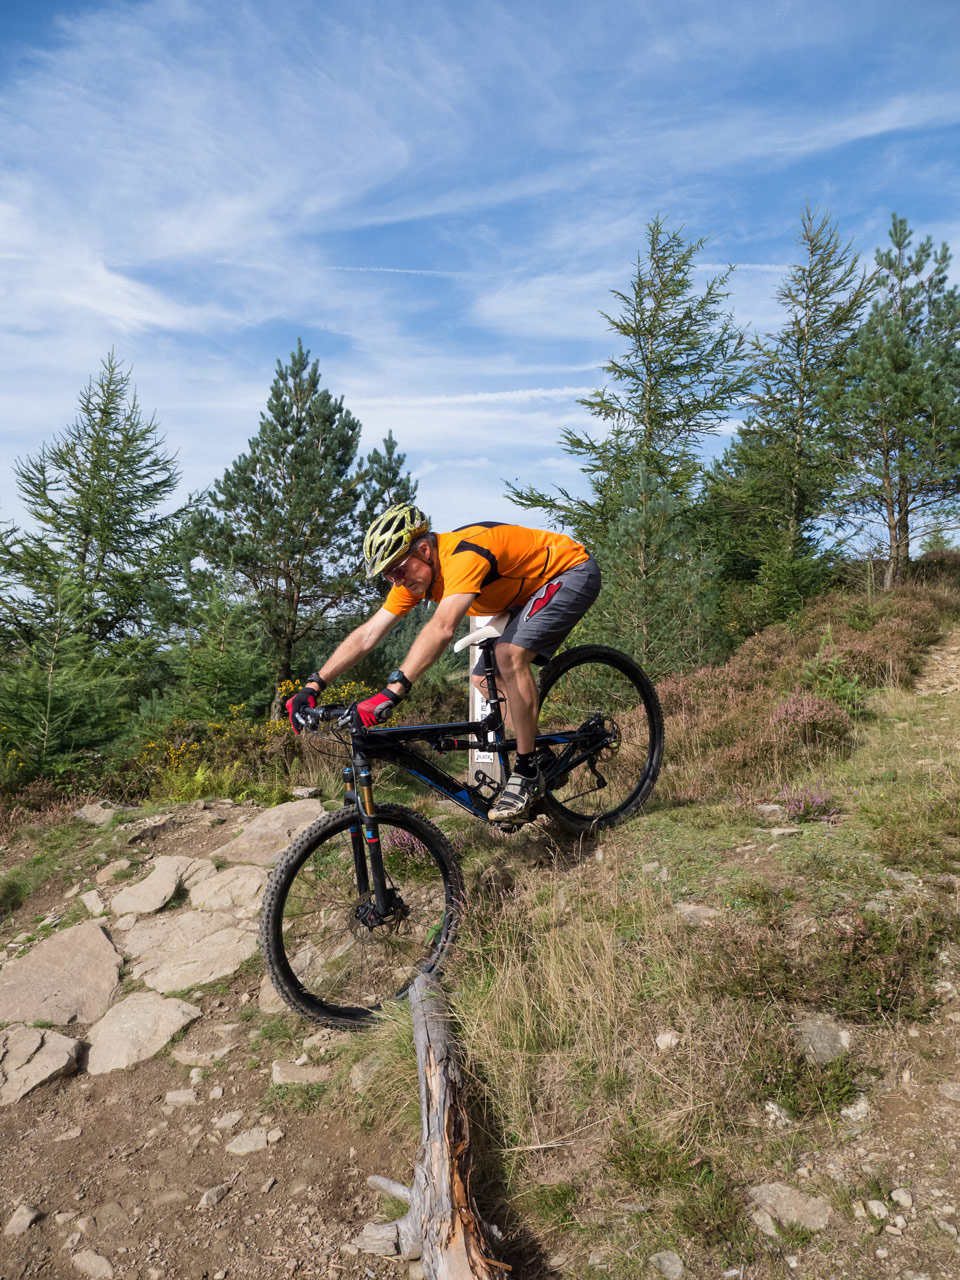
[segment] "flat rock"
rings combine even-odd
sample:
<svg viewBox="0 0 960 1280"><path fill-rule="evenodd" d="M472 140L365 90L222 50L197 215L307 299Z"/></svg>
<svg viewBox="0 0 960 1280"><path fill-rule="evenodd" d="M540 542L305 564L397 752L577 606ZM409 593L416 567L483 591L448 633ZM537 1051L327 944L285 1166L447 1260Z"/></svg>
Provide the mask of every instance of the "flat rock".
<svg viewBox="0 0 960 1280"><path fill-rule="evenodd" d="M153 863L150 872L145 879L118 892L112 900L111 909L117 916L129 913L152 914L164 907L176 893L195 868L195 864L210 866L212 874L215 869L205 860L197 860L187 857L158 857Z"/></svg>
<svg viewBox="0 0 960 1280"><path fill-rule="evenodd" d="M172 1108L179 1108L187 1106L195 1106L199 1104L199 1100L195 1090L191 1088L186 1089L172 1090L167 1091L165 1098L165 1105Z"/></svg>
<svg viewBox="0 0 960 1280"><path fill-rule="evenodd" d="M781 1223L796 1225L808 1230L821 1230L828 1225L832 1211L827 1201L821 1198L808 1196L785 1184L779 1183L769 1183L750 1188L748 1194L751 1201Z"/></svg>
<svg viewBox="0 0 960 1280"><path fill-rule="evenodd" d="M769 837L775 840L798 836L802 834L802 828L798 827L775 827L770 830Z"/></svg>
<svg viewBox="0 0 960 1280"><path fill-rule="evenodd" d="M808 1062L820 1065L825 1065L849 1052L851 1044L851 1033L834 1019L825 1015L816 1015L804 1019L797 1023L795 1030L799 1048Z"/></svg>
<svg viewBox="0 0 960 1280"><path fill-rule="evenodd" d="M104 914L106 909L98 890L91 890L80 895L79 899L86 909L91 915L96 917Z"/></svg>
<svg viewBox="0 0 960 1280"><path fill-rule="evenodd" d="M224 911L233 908L258 907L268 878L268 872L260 867L241 864L227 868L195 885L190 892L190 902L196 908L211 911Z"/></svg>
<svg viewBox="0 0 960 1280"><path fill-rule="evenodd" d="M218 855L234 862L271 866L294 839L320 818L325 817L326 811L323 801L302 799L275 806L260 813L234 838L221 845L216 851Z"/></svg>
<svg viewBox="0 0 960 1280"><path fill-rule="evenodd" d="M267 1148L268 1144L267 1130L263 1127L256 1127L238 1134L225 1148L228 1153L241 1155L253 1153Z"/></svg>
<svg viewBox="0 0 960 1280"><path fill-rule="evenodd" d="M938 1085L938 1092L944 1097L955 1102L960 1102L960 1082L943 1082Z"/></svg>
<svg viewBox="0 0 960 1280"><path fill-rule="evenodd" d="M105 800L99 800L90 803L75 811L74 818L80 821L96 826L104 826L110 822L117 810Z"/></svg>
<svg viewBox="0 0 960 1280"><path fill-rule="evenodd" d="M155 991L168 992L199 986L234 973L240 964L258 950L255 925L238 925L230 914L214 912L189 911L164 918L139 922L125 937L125 951L137 961L132 968L132 976L142 980Z"/></svg>
<svg viewBox="0 0 960 1280"><path fill-rule="evenodd" d="M130 859L116 859L98 870L95 877L97 884L102 885L108 883L123 871L128 870L131 865Z"/></svg>
<svg viewBox="0 0 960 1280"><path fill-rule="evenodd" d="M234 1129L242 1121L243 1115L243 1111L236 1111L226 1113L216 1118L213 1122L213 1128L219 1131Z"/></svg>
<svg viewBox="0 0 960 1280"><path fill-rule="evenodd" d="M81 1274L96 1280L113 1280L114 1270L108 1259L92 1250L86 1249L73 1255L71 1261L75 1269Z"/></svg>
<svg viewBox="0 0 960 1280"><path fill-rule="evenodd" d="M295 787L291 788L291 793L296 800L305 800L320 799L322 796L321 788L301 786L303 787Z"/></svg>
<svg viewBox="0 0 960 1280"><path fill-rule="evenodd" d="M13 1104L44 1083L76 1072L79 1042L51 1030L14 1024L0 1032L0 1107Z"/></svg>
<svg viewBox="0 0 960 1280"><path fill-rule="evenodd" d="M663 1250L649 1257L648 1264L668 1280L681 1280L685 1273L685 1269L682 1259L674 1252L670 1250Z"/></svg>
<svg viewBox="0 0 960 1280"><path fill-rule="evenodd" d="M170 1052L175 1061L190 1067L209 1068L224 1058L237 1047L236 1042L231 1041L212 1050L189 1049L179 1045Z"/></svg>
<svg viewBox="0 0 960 1280"><path fill-rule="evenodd" d="M324 1083L330 1079L334 1071L333 1064L317 1066L307 1064L299 1065L295 1061L273 1061L272 1068L272 1084L277 1085L306 1085Z"/></svg>
<svg viewBox="0 0 960 1280"><path fill-rule="evenodd" d="M201 1016L201 1009L180 999L166 999L156 993L133 993L112 1007L89 1031L87 1036L90 1046L87 1068L88 1074L95 1075L126 1068L153 1056L178 1032Z"/></svg>
<svg viewBox="0 0 960 1280"><path fill-rule="evenodd" d="M230 1183L219 1184L206 1190L202 1195L199 1201L198 1208L208 1208L213 1207L219 1203L228 1193L230 1189Z"/></svg>
<svg viewBox="0 0 960 1280"><path fill-rule="evenodd" d="M43 940L27 954L14 962L6 964L0 974L0 1022L48 1022L61 1027L75 1023L89 1024L103 1016L116 991L122 959L98 922L90 921L72 927Z"/></svg>
<svg viewBox="0 0 960 1280"><path fill-rule="evenodd" d="M770 821L781 819L787 816L787 811L784 805L773 803L757 804L757 809L761 816Z"/></svg>
<svg viewBox="0 0 960 1280"><path fill-rule="evenodd" d="M24 1234L27 1230L43 1216L40 1210L33 1206L25 1203L19 1206L8 1221L4 1229L4 1236L16 1236Z"/></svg>
<svg viewBox="0 0 960 1280"><path fill-rule="evenodd" d="M691 927L699 927L712 922L717 919L720 913L717 909L702 904L686 903L681 902L676 904L674 908L676 914L684 923Z"/></svg>

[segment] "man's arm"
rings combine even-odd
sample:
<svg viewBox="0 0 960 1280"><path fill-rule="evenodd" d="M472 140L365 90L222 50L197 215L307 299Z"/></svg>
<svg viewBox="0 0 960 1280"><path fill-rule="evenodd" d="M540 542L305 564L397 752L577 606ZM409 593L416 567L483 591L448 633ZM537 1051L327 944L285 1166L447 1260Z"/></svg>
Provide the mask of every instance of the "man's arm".
<svg viewBox="0 0 960 1280"><path fill-rule="evenodd" d="M400 669L412 683L436 661L452 640L457 627L475 598L475 593L462 593L443 597L432 617L417 635ZM401 684L396 683L386 686L402 696L406 691Z"/></svg>
<svg viewBox="0 0 960 1280"><path fill-rule="evenodd" d="M340 675L354 666L373 649L400 620L400 616L381 607L343 640L323 666L317 672L328 686ZM308 682L307 687L318 687Z"/></svg>

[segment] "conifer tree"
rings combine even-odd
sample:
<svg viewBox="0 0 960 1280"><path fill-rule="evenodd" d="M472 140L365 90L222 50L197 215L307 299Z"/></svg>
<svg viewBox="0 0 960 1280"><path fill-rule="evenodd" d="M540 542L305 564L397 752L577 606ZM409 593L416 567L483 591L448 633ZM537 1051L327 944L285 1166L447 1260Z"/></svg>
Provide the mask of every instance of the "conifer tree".
<svg viewBox="0 0 960 1280"><path fill-rule="evenodd" d="M411 498L416 488L403 472L404 459L391 435L366 461L357 463L361 422L321 385L319 367L299 340L287 366L279 362L258 434L212 488L207 507L194 522L196 549L214 570L235 575L249 591L265 634L276 681L291 678L295 648L321 634L327 624L366 599L360 567L363 529L379 503Z"/></svg>
<svg viewBox="0 0 960 1280"><path fill-rule="evenodd" d="M660 217L648 224L645 256L640 256L629 292L613 292L622 309L616 318L602 313L613 331L624 340L626 350L603 366L612 383L581 402L603 427L599 435L568 429L561 432L561 447L578 460L589 485L589 496L581 498L562 488L552 494L530 487L508 486L509 496L521 507L543 510L594 548L620 516L628 489L635 485L642 467L649 483L636 492L642 497L654 484L677 496L689 496L700 469L698 451L704 437L726 419L750 382L742 361L744 336L723 309L732 268L709 280L700 293L694 288L694 261L706 241L685 239L681 231L668 231Z"/></svg>
<svg viewBox="0 0 960 1280"><path fill-rule="evenodd" d="M789 612L823 579L816 566L817 533L837 486L839 470L831 432L818 397L826 381L842 363L859 325L873 287L872 276L861 270L851 243L843 244L833 221L805 206L796 239L801 252L775 294L786 315L778 332L754 338L751 355L756 380L746 399L750 412L732 443L705 478L702 522L712 527L725 577L760 581L758 624L774 621Z"/></svg>
<svg viewBox="0 0 960 1280"><path fill-rule="evenodd" d="M888 553L884 584L887 589L903 581L909 560L911 532L917 521L954 515L960 499L960 289L947 287L951 254L946 242L936 251L929 236L912 251L913 234L906 219L893 214L889 235L890 248L876 252L881 292L842 365L824 391L821 404L833 423L835 446L847 469L837 502L842 515L865 530L882 529Z"/></svg>
<svg viewBox="0 0 960 1280"><path fill-rule="evenodd" d="M79 413L74 423L36 454L14 464L18 488L34 527L25 531L9 525L0 534L0 626L13 646L33 647L41 642L53 616L62 620L69 606L72 629L95 648L142 637L151 629L156 610L173 589L179 574L180 533L186 508L164 514L160 509L176 488L180 477L174 456L165 451L153 417L145 418L130 383L131 377L111 351L79 397ZM65 598L64 582L71 584Z"/></svg>

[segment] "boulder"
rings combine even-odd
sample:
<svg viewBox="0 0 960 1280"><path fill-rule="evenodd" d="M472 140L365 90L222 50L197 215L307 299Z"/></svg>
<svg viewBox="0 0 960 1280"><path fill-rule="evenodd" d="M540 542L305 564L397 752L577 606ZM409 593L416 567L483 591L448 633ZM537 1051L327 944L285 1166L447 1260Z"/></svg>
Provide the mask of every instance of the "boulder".
<svg viewBox="0 0 960 1280"><path fill-rule="evenodd" d="M0 974L0 1022L47 1022L60 1026L91 1023L102 1017L116 992L122 959L98 922L90 921L69 928L42 941L23 957L5 966Z"/></svg>
<svg viewBox="0 0 960 1280"><path fill-rule="evenodd" d="M294 839L319 819L326 815L325 805L319 800L296 800L267 809L259 814L236 836L219 847L216 853L232 862L250 863L262 866L271 866Z"/></svg>
<svg viewBox="0 0 960 1280"><path fill-rule="evenodd" d="M244 908L258 906L268 877L267 871L257 866L237 865L219 872L195 885L190 892L190 901L195 908L211 911L225 911L233 907Z"/></svg>
<svg viewBox="0 0 960 1280"><path fill-rule="evenodd" d="M50 1030L15 1024L0 1032L0 1106L6 1106L16 1102L36 1088L50 1080L72 1074L77 1070L79 1042Z"/></svg>
<svg viewBox="0 0 960 1280"><path fill-rule="evenodd" d="M234 973L240 964L257 951L256 927L253 923L238 924L226 912L184 912L167 918L139 922L126 934L125 951L137 961L132 968L132 976L142 980L154 990L165 992L199 986Z"/></svg>
<svg viewBox="0 0 960 1280"><path fill-rule="evenodd" d="M88 1074L97 1075L128 1067L153 1056L178 1032L201 1016L201 1009L180 999L166 999L153 993L135 993L113 1006L88 1032L90 1047L87 1068Z"/></svg>
<svg viewBox="0 0 960 1280"><path fill-rule="evenodd" d="M753 1187L748 1190L748 1196L755 1205L782 1223L795 1225L808 1230L820 1230L827 1227L832 1211L827 1201L819 1197L808 1196L783 1183L770 1183Z"/></svg>

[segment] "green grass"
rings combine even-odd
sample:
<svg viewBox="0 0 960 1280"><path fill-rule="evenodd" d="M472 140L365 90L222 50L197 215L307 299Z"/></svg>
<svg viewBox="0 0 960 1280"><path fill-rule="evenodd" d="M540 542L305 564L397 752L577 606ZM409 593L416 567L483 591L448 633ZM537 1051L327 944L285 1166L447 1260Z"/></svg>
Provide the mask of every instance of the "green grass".
<svg viewBox="0 0 960 1280"><path fill-rule="evenodd" d="M302 1114L311 1114L317 1111L323 1102L326 1091L326 1085L321 1083L306 1084L270 1085L265 1092L263 1105L266 1110Z"/></svg>

